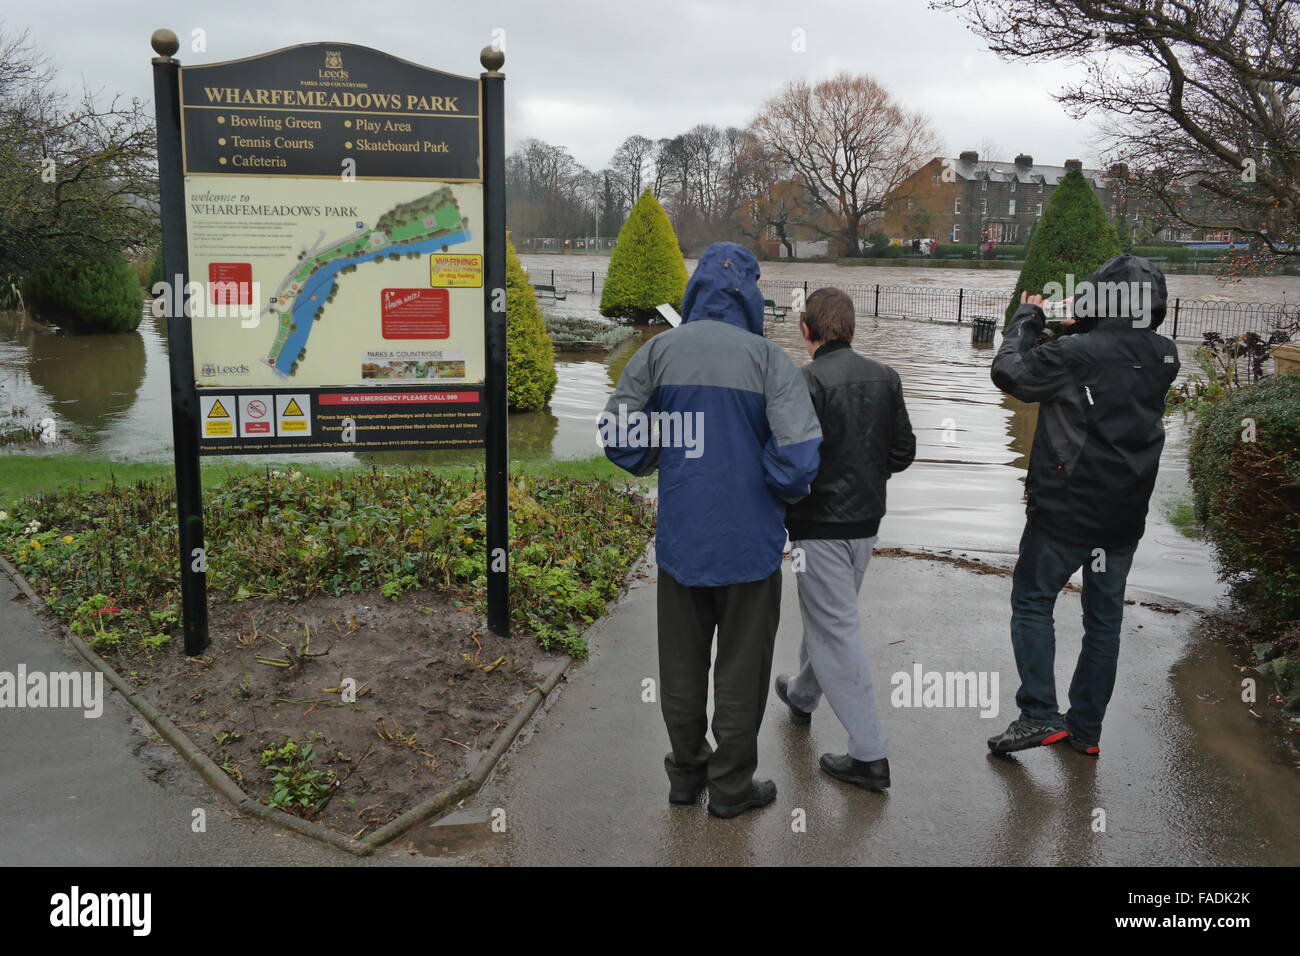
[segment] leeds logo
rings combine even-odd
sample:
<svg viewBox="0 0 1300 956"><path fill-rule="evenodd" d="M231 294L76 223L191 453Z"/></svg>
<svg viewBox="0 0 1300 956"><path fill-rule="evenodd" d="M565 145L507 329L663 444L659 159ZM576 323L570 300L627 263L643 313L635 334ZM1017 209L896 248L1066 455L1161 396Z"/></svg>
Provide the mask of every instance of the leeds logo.
<svg viewBox="0 0 1300 956"><path fill-rule="evenodd" d="M325 51L325 67L329 69L341 69L343 65L341 51Z"/></svg>

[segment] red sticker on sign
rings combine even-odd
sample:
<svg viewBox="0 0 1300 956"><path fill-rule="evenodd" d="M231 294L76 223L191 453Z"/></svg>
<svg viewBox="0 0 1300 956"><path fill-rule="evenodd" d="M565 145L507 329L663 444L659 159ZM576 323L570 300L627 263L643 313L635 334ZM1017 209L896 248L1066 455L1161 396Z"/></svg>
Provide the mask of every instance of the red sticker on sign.
<svg viewBox="0 0 1300 956"><path fill-rule="evenodd" d="M244 306L253 304L252 276L252 263L209 263L209 302L214 305Z"/></svg>
<svg viewBox="0 0 1300 956"><path fill-rule="evenodd" d="M382 289L381 297L382 336L386 339L441 339L449 337L449 292L445 289Z"/></svg>

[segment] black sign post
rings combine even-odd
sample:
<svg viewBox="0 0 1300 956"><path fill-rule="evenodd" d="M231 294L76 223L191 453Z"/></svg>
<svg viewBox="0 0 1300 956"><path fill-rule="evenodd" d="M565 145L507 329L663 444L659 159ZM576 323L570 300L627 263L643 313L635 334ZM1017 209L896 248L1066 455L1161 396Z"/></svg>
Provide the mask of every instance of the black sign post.
<svg viewBox="0 0 1300 956"><path fill-rule="evenodd" d="M200 653L209 645L201 480L199 462L199 412L187 295L188 272L178 79L180 63L174 57L180 41L171 30L157 30L150 40L157 56L152 59L159 163L160 207L164 269L171 290L165 297L168 337L179 546L184 652L191 657Z"/></svg>
<svg viewBox="0 0 1300 956"><path fill-rule="evenodd" d="M481 52L480 61L486 71L480 77L482 95L484 207L486 236L485 251L485 338L487 354L486 399L486 513L488 558L487 593L489 630L504 637L509 633L508 451L507 428L507 336L505 235L506 223L504 157L504 76L500 71L505 59L504 52L489 45Z"/></svg>
<svg viewBox="0 0 1300 956"><path fill-rule="evenodd" d="M200 455L485 447L489 629L508 634L508 542L503 55L492 47L483 50L480 80L443 73L352 44L305 44L250 58L181 69L176 34L160 29L152 37L166 295L185 654L195 656L209 645ZM225 326L194 328L208 304L251 307L245 330L268 320L276 334L268 355L235 348ZM258 232L260 224L279 220L286 236L308 224L321 236L284 271L285 245ZM323 319L326 363L306 361L308 338ZM333 304L340 275L367 270L343 283L348 305ZM370 201L356 205L358 179L385 184L367 188ZM481 355L477 328L480 286L484 308ZM276 291L269 299L258 291L266 278ZM394 182L413 187L406 195L392 193ZM474 233L482 235L482 254L473 251ZM207 284L189 282L192 267Z"/></svg>

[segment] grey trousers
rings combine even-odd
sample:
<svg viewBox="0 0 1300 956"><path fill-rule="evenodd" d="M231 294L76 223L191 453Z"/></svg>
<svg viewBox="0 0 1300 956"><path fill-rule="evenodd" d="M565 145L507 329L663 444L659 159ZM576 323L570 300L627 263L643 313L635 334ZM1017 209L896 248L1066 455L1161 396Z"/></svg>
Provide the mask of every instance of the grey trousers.
<svg viewBox="0 0 1300 956"><path fill-rule="evenodd" d="M791 557L797 569L801 560L804 569L796 573L804 633L800 649L800 672L787 683L787 695L796 708L810 712L815 710L824 694L838 719L849 733L849 755L857 760L872 761L887 757L887 739L878 717L869 661L862 634L857 599L877 536L863 539L841 540L824 539L792 541L792 556L802 549L801 557Z"/></svg>

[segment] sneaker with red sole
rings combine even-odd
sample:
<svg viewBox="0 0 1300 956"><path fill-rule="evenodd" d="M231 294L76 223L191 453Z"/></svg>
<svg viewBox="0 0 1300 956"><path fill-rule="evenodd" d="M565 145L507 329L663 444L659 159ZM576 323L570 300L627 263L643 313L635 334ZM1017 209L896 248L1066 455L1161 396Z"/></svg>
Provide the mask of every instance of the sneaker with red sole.
<svg viewBox="0 0 1300 956"><path fill-rule="evenodd" d="M1069 738L1068 732L1060 725L1024 718L1017 718L1008 727L1006 731L987 740L988 746L992 752L1002 754L1053 744Z"/></svg>

